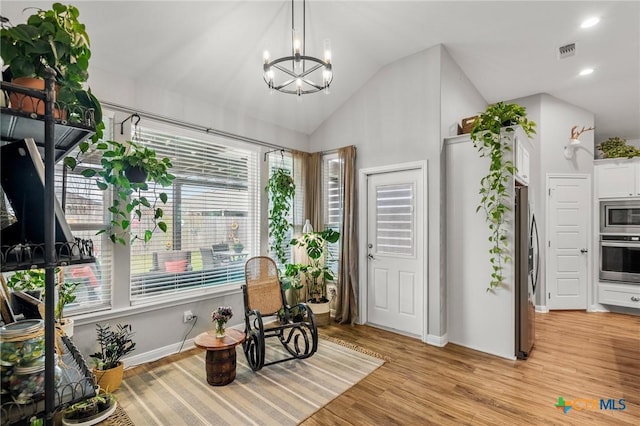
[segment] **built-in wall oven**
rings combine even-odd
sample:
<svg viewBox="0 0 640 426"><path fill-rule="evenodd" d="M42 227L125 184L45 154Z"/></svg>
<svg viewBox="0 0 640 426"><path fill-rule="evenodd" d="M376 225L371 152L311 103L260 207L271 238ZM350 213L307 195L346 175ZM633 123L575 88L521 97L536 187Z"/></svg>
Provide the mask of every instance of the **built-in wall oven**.
<svg viewBox="0 0 640 426"><path fill-rule="evenodd" d="M600 271L599 276L601 280L622 282L640 285L640 233L636 234L601 234L600 239Z"/></svg>
<svg viewBox="0 0 640 426"><path fill-rule="evenodd" d="M600 216L601 220L600 229L601 234L618 233L636 234L640 236L640 200L626 200L622 201L600 201Z"/></svg>

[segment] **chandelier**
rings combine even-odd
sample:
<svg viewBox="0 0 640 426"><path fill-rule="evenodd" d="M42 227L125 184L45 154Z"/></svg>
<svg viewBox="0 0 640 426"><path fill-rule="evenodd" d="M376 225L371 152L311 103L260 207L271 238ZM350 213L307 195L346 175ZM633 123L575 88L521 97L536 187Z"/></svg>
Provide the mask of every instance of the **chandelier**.
<svg viewBox="0 0 640 426"><path fill-rule="evenodd" d="M291 55L271 60L268 51L264 51L263 64L263 77L271 91L275 90L283 93L294 94L299 96L324 90L327 94L333 78L331 59L330 43L328 39L324 40L324 59L306 55L305 20L306 22L306 1L303 0L302 27L302 33L295 26L294 0L292 0L291 21Z"/></svg>

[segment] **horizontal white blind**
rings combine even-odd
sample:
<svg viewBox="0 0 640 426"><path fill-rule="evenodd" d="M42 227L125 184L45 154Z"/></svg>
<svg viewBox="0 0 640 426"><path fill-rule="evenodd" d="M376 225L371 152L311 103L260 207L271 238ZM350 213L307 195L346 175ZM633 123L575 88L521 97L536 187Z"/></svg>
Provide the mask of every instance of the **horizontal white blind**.
<svg viewBox="0 0 640 426"><path fill-rule="evenodd" d="M100 190L95 183L95 179L84 178L80 173L88 167L99 168L101 155L94 153L83 156L80 164L72 171L67 168L66 187L65 216L75 237L92 240L96 259L95 263L75 265L64 267L64 273L65 281L78 283L75 292L76 300L65 307L65 315L76 313L85 313L111 307L113 244L105 234L95 235L99 230L107 226L109 222L107 208L110 204L110 192ZM56 165L56 197L62 202L62 189L63 169L62 161ZM111 129L110 119L105 118L106 129ZM78 148L68 155L75 156ZM105 138L109 137L105 130Z"/></svg>
<svg viewBox="0 0 640 426"><path fill-rule="evenodd" d="M137 130L138 142L156 150L158 157L168 157L174 165L170 172L177 177L172 186L167 188L156 187L155 192L167 192L168 204L161 205L168 228L166 233L156 230L151 241L146 244L135 242L131 248L131 301L138 301L158 296L185 292L244 280L244 260L259 252L259 220L258 216L259 190L258 185L257 150L232 147L218 141L200 140L143 127ZM141 235L144 229L153 229L152 217L143 217L141 221L132 217L132 227ZM151 197L154 188L150 188L146 196Z"/></svg>
<svg viewBox="0 0 640 426"><path fill-rule="evenodd" d="M341 162L337 155L333 154L323 156L323 183L324 221L324 225L325 229L330 228L338 232L341 231L343 204L343 199L341 179ZM328 243L328 250L329 254L326 265L330 266L334 273L337 274L338 268L340 239L335 243Z"/></svg>
<svg viewBox="0 0 640 426"><path fill-rule="evenodd" d="M376 192L376 244L378 252L386 254L414 255L414 209L415 197L413 184L402 184L400 185L388 185L378 186Z"/></svg>

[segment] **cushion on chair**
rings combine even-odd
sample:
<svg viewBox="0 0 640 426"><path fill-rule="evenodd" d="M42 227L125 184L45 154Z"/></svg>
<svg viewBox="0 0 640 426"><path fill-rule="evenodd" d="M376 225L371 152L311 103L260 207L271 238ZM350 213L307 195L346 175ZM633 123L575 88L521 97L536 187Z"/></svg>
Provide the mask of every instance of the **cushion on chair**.
<svg viewBox="0 0 640 426"><path fill-rule="evenodd" d="M186 271L187 264L187 260L185 258L184 260L170 261L166 261L164 265L165 267L165 271L168 272L182 272Z"/></svg>

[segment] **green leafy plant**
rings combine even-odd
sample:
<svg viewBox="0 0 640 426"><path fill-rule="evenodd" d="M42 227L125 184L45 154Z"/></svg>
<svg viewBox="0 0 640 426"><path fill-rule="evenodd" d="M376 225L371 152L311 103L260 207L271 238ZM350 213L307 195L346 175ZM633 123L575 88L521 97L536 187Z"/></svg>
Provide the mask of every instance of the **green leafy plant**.
<svg viewBox="0 0 640 426"><path fill-rule="evenodd" d="M631 158L640 156L640 149L634 147L627 144L625 139L617 137L612 137L604 141L595 147L603 153L604 158Z"/></svg>
<svg viewBox="0 0 640 426"><path fill-rule="evenodd" d="M286 248L284 243L288 232L292 227L287 218L291 210L294 194L295 196L295 184L288 170L281 168L277 168L269 178L266 189L268 193L271 204L269 212L269 237L271 238L270 249L275 255L279 262L283 264L287 261Z"/></svg>
<svg viewBox="0 0 640 426"><path fill-rule="evenodd" d="M102 390L94 396L75 403L63 410L62 415L65 420L81 420L93 417L109 409L116 401L115 396L111 393Z"/></svg>
<svg viewBox="0 0 640 426"><path fill-rule="evenodd" d="M332 229L326 229L322 231L303 234L300 238L295 238L290 241L290 245L304 249L309 260L308 264L287 264L285 273L292 277L296 275L303 274L308 288L311 303L319 303L328 302L326 291L326 280L332 281L335 280L334 273L327 264L327 258L330 254L327 248L327 243L336 243L339 239L340 233Z"/></svg>
<svg viewBox="0 0 640 426"><path fill-rule="evenodd" d="M74 115L74 105L80 105L94 111L94 117L97 124L97 138L101 136L103 127L101 105L90 89L84 89L83 85L88 79L89 60L91 56L90 41L84 25L79 20L79 10L73 5L66 6L55 2L49 10L39 9L27 19L27 23L14 26L6 25L0 31L0 48L3 61L8 66L12 78L31 77L45 79L48 66L56 71L57 100L66 105L71 113L70 121L85 119Z"/></svg>
<svg viewBox="0 0 640 426"><path fill-rule="evenodd" d="M93 151L102 152L101 168L86 167L81 173L84 177L95 178L96 185L100 190L115 189L113 201L108 210L113 216L109 227L101 229L98 234L107 232L112 242L126 245L128 235L130 244L137 240L149 241L156 230L167 232L167 224L163 220L164 212L161 206L167 203L168 199L167 193L157 188L170 186L175 178L168 170L173 166L168 158L158 158L155 151L129 140L126 144L114 141L99 142L91 144L87 141L80 143L78 157L65 157L64 162L66 166L73 170L80 164L80 157ZM153 228L144 230L141 236L132 231L131 223L132 219L140 221L146 211L152 219ZM131 167L141 168L147 176L146 181L142 182L134 182L126 175ZM141 192L152 189L153 197L145 197Z"/></svg>
<svg viewBox="0 0 640 426"><path fill-rule="evenodd" d="M97 332L97 341L100 347L100 351L89 356L94 359L96 365L96 369L101 370L108 370L116 367L122 358L134 350L136 345L132 340L133 333L131 325L125 324L117 324L114 331L109 324L104 325L96 324Z"/></svg>
<svg viewBox="0 0 640 426"><path fill-rule="evenodd" d="M535 123L526 117L526 109L519 105L500 102L488 107L485 112L478 116L471 131L471 138L475 147L480 153L480 157L488 157L490 161L488 174L481 179L479 192L481 196L481 202L476 211L483 210L490 230L489 240L492 245L490 251L490 260L492 271L488 291L502 285L504 280L503 269L504 264L511 261L507 240L506 215L511 209L508 203L511 193L508 184L516 172L516 168L511 160L505 159L505 154L512 151L512 136L515 131L514 126L520 126L527 136L531 137L535 132Z"/></svg>
<svg viewBox="0 0 640 426"><path fill-rule="evenodd" d="M65 306L74 302L76 299L75 291L79 283L65 281L59 284L58 285L58 299L54 311L55 319L62 322L64 311Z"/></svg>
<svg viewBox="0 0 640 426"><path fill-rule="evenodd" d="M16 271L7 281L7 287L15 291L26 291L24 292L37 291L44 292L45 286L45 271L42 269L30 269L28 270L24 270Z"/></svg>

